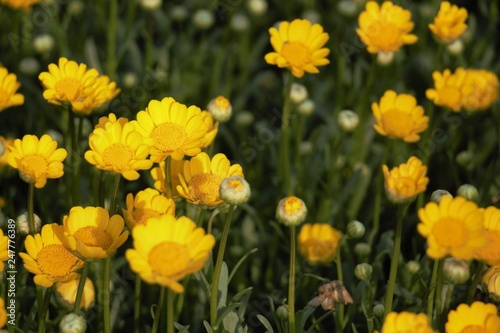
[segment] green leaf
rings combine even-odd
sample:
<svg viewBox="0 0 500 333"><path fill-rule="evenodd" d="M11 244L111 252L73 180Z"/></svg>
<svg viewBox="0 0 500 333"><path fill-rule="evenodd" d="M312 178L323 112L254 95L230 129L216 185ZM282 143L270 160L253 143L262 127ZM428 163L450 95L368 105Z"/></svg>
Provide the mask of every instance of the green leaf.
<svg viewBox="0 0 500 333"><path fill-rule="evenodd" d="M218 292L220 293L220 297L218 301L218 309L219 309L223 308L227 303L228 281L228 269L227 265L224 261L222 264L219 282L218 287Z"/></svg>
<svg viewBox="0 0 500 333"><path fill-rule="evenodd" d="M209 323L205 320L203 322L205 328L207 332L208 333L214 333Z"/></svg>
<svg viewBox="0 0 500 333"><path fill-rule="evenodd" d="M263 324L266 329L266 332L264 333L274 333L274 331L269 321L263 316L259 314L258 313L257 317L259 321Z"/></svg>
<svg viewBox="0 0 500 333"><path fill-rule="evenodd" d="M254 248L249 251L241 258L240 259L234 267L229 276L228 281L228 285L232 279L239 268L249 255L255 253L258 249L259 248Z"/></svg>

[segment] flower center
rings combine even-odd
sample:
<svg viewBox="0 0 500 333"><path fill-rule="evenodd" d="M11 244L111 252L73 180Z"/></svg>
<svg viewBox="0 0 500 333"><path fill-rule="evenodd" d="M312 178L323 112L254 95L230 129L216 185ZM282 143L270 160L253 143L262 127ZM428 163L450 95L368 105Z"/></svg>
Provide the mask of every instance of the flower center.
<svg viewBox="0 0 500 333"><path fill-rule="evenodd" d="M158 150L162 152L171 152L177 149L182 147L186 142L188 137L186 132L184 128L178 124L170 123L164 123L155 127L152 132L151 135L154 141L154 147Z"/></svg>
<svg viewBox="0 0 500 333"><path fill-rule="evenodd" d="M382 114L382 122L384 128L390 136L394 136L399 138L408 135L411 131L413 127L414 123L409 112L404 111L396 109L392 109Z"/></svg>
<svg viewBox="0 0 500 333"><path fill-rule="evenodd" d="M50 244L43 247L39 253L36 259L38 263L39 268L43 273L53 277L63 277L71 273L78 264L80 260L63 246L59 244Z"/></svg>
<svg viewBox="0 0 500 333"><path fill-rule="evenodd" d="M382 50L386 52L393 51L397 51L400 45L400 33L398 27L392 23L384 21L380 22L375 20L368 28L367 34L370 38L372 43L376 46Z"/></svg>
<svg viewBox="0 0 500 333"><path fill-rule="evenodd" d="M461 95L458 89L457 89L453 87L444 87L440 90L439 95L439 97L444 105L449 106L453 108L457 108L457 110L460 106L460 103Z"/></svg>
<svg viewBox="0 0 500 333"><path fill-rule="evenodd" d="M85 246L99 247L106 250L111 246L112 242L112 238L102 229L95 227L88 226L80 229L73 235L78 241L82 242Z"/></svg>
<svg viewBox="0 0 500 333"><path fill-rule="evenodd" d="M466 241L467 237L467 231L462 222L453 218L442 218L432 226L432 233L435 237L437 242L440 246L451 248L455 248L461 245Z"/></svg>
<svg viewBox="0 0 500 333"><path fill-rule="evenodd" d="M459 333L490 333L490 331L484 327L482 326L475 325L471 325L466 327Z"/></svg>
<svg viewBox="0 0 500 333"><path fill-rule="evenodd" d="M153 271L160 274L160 275L167 276L177 275L187 269L190 262L190 258L188 250L186 246L173 242L166 241L157 245L150 251L148 261Z"/></svg>
<svg viewBox="0 0 500 333"><path fill-rule="evenodd" d="M306 65L311 62L311 52L306 46L299 42L286 42L283 46L281 52L282 55L287 61L290 65L298 67L302 67Z"/></svg>
<svg viewBox="0 0 500 333"><path fill-rule="evenodd" d="M111 166L115 169L119 171L125 170L129 168L129 165L134 155L132 150L129 146L119 143L115 143L106 148L103 154L103 159L105 164Z"/></svg>
<svg viewBox="0 0 500 333"><path fill-rule="evenodd" d="M23 157L22 162L23 167L20 171L27 181L35 181L37 177L48 172L48 165L47 161L45 157L39 154L31 154Z"/></svg>
<svg viewBox="0 0 500 333"><path fill-rule="evenodd" d="M67 78L57 82L55 86L56 91L61 100L72 102L76 101L84 96L80 96L83 91L83 87L80 81L74 78Z"/></svg>
<svg viewBox="0 0 500 333"><path fill-rule="evenodd" d="M221 109L227 109L230 105L230 104L229 100L222 96L218 96L215 100L215 105Z"/></svg>
<svg viewBox="0 0 500 333"><path fill-rule="evenodd" d="M137 209L132 212L133 217L137 223L138 224L143 224L145 225L148 219L153 217L157 217L162 215L161 213L152 209L146 208L142 209Z"/></svg>
<svg viewBox="0 0 500 333"><path fill-rule="evenodd" d="M297 213L303 210L303 206L301 200L300 200L296 197L291 197L287 198L284 203L284 205L285 211L287 215L292 215Z"/></svg>
<svg viewBox="0 0 500 333"><path fill-rule="evenodd" d="M210 201L214 200L215 201L219 200L219 191L220 185L222 181L221 177L207 173L203 173L194 175L191 180L189 186L191 194L196 201L201 200L202 202L206 202L208 198L206 197L210 197Z"/></svg>

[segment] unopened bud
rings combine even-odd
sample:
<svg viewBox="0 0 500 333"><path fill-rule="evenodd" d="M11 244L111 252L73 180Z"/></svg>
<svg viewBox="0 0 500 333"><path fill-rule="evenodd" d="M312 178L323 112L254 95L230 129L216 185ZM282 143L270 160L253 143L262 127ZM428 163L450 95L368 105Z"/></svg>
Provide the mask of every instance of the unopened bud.
<svg viewBox="0 0 500 333"><path fill-rule="evenodd" d="M321 15L315 10L307 10L302 14L302 18L308 21L312 24L319 24L321 21Z"/></svg>
<svg viewBox="0 0 500 333"><path fill-rule="evenodd" d="M237 113L236 112L235 119L236 124L242 127L246 127L250 125L254 122L255 118L253 114L251 112L247 111L241 111Z"/></svg>
<svg viewBox="0 0 500 333"><path fill-rule="evenodd" d="M74 313L69 313L63 317L59 325L60 331L62 333L83 333L85 332L87 328L87 324L85 318L82 316L78 315Z"/></svg>
<svg viewBox="0 0 500 333"><path fill-rule="evenodd" d="M247 31L250 25L250 22L247 16L243 14L239 13L236 13L231 19L231 26L234 31L239 32Z"/></svg>
<svg viewBox="0 0 500 333"><path fill-rule="evenodd" d="M342 0L337 3L337 8L339 12L343 15L347 17L353 17L356 15L358 8L357 9L357 4L350 0Z"/></svg>
<svg viewBox="0 0 500 333"><path fill-rule="evenodd" d="M289 311L287 306L285 305L280 305L276 310L276 316L283 321L289 320L288 319Z"/></svg>
<svg viewBox="0 0 500 333"><path fill-rule="evenodd" d="M435 190L431 195L430 201L431 199L431 201L439 204L439 203L443 197L448 197L453 198L453 197L448 191L439 189L440 190Z"/></svg>
<svg viewBox="0 0 500 333"><path fill-rule="evenodd" d="M455 55L461 54L463 51L464 47L463 43L461 39L457 39L451 43L447 46L448 51L452 54Z"/></svg>
<svg viewBox="0 0 500 333"><path fill-rule="evenodd" d="M207 104L207 109L213 118L215 120L221 122L227 122L231 118L232 112L232 107L230 101L226 98L222 96L218 96L210 101L208 105Z"/></svg>
<svg viewBox="0 0 500 333"><path fill-rule="evenodd" d="M362 263L355 266L355 275L358 279L363 280L368 280L371 275L373 271L373 269L371 265L367 263Z"/></svg>
<svg viewBox="0 0 500 333"><path fill-rule="evenodd" d="M365 233L365 226L360 222L356 220L349 222L346 229L347 235L351 238L355 239L359 239L363 237Z"/></svg>
<svg viewBox="0 0 500 333"><path fill-rule="evenodd" d="M82 1L78 0L74 0L70 2L69 3L67 9L68 13L69 13L74 16L77 16L82 13L85 8L85 4Z"/></svg>
<svg viewBox="0 0 500 333"><path fill-rule="evenodd" d="M372 310L374 315L379 318L383 318L385 314L385 306L383 304L379 303L374 306L373 306Z"/></svg>
<svg viewBox="0 0 500 333"><path fill-rule="evenodd" d="M310 100L311 99L307 99L301 103L297 106L297 112L303 116L309 116L313 114L315 110L315 105L314 101Z"/></svg>
<svg viewBox="0 0 500 333"><path fill-rule="evenodd" d="M187 18L189 13L188 12L186 7L182 5L176 5L172 7L170 11L170 14L173 20L179 22L183 21Z"/></svg>
<svg viewBox="0 0 500 333"><path fill-rule="evenodd" d="M140 1L141 7L145 10L152 11L157 9L161 7L162 3L162 0L142 0Z"/></svg>
<svg viewBox="0 0 500 333"><path fill-rule="evenodd" d="M278 204L276 212L276 218L282 223L288 226L296 226L302 223L305 219L307 215L307 208L304 202L300 199L294 196L290 196L281 200Z"/></svg>
<svg viewBox="0 0 500 333"><path fill-rule="evenodd" d="M308 155L313 152L314 147L313 143L309 141L304 141L300 143L299 148L299 154L303 156Z"/></svg>
<svg viewBox="0 0 500 333"><path fill-rule="evenodd" d="M16 225L18 229L18 231L22 234L29 234L30 232L30 228L29 224L28 213L23 213L16 218ZM35 231L32 233L37 233L40 231L41 225L41 220L38 215L34 214L34 219Z"/></svg>
<svg viewBox="0 0 500 333"><path fill-rule="evenodd" d="M303 85L298 83L293 83L291 89L290 94L290 98L293 103L298 104L306 100L308 96L308 92L307 88Z"/></svg>
<svg viewBox="0 0 500 333"><path fill-rule="evenodd" d="M406 263L406 268L411 275L415 274L420 271L421 267L420 263L414 260L411 260Z"/></svg>
<svg viewBox="0 0 500 333"><path fill-rule="evenodd" d="M479 195L478 191L476 187L470 184L462 184L457 190L457 196L461 196L471 201L477 201L479 196Z"/></svg>
<svg viewBox="0 0 500 333"><path fill-rule="evenodd" d="M337 121L342 130L346 132L350 132L354 131L357 127L359 123L359 117L356 113L351 110L343 110L339 112L338 116Z"/></svg>
<svg viewBox="0 0 500 333"><path fill-rule="evenodd" d="M126 88L132 88L138 84L138 78L136 74L132 72L129 72L124 74L122 79L123 85Z"/></svg>
<svg viewBox="0 0 500 333"><path fill-rule="evenodd" d="M26 75L33 75L39 73L39 70L40 66L38 60L32 57L27 57L20 60L19 67L20 72Z"/></svg>
<svg viewBox="0 0 500 333"><path fill-rule="evenodd" d="M219 189L221 199L227 203L233 205L240 205L248 201L250 197L251 193L250 185L248 183L245 179L239 176L233 176L223 179L220 186L220 191Z"/></svg>
<svg viewBox="0 0 500 333"><path fill-rule="evenodd" d="M465 261L449 257L444 260L443 267L443 275L445 279L451 283L456 284L463 284L469 280L470 276L469 264Z"/></svg>
<svg viewBox="0 0 500 333"><path fill-rule="evenodd" d="M361 243L357 243L354 248L354 251L359 258L363 258L369 256L371 253L371 248L369 244L364 242L359 242Z"/></svg>
<svg viewBox="0 0 500 333"><path fill-rule="evenodd" d="M213 26L215 20L212 12L208 10L204 9L200 9L195 12L193 17L193 21L196 27L200 28L198 29L206 30Z"/></svg>
<svg viewBox="0 0 500 333"><path fill-rule="evenodd" d="M394 53L392 52L387 52L389 53L383 52L382 51L377 54L377 63L383 66L387 66L387 65L391 64L394 58Z"/></svg>
<svg viewBox="0 0 500 333"><path fill-rule="evenodd" d="M50 52L53 48L55 44L55 40L54 37L48 34L42 34L37 36L36 36L33 41L33 45L36 52L41 53L43 53Z"/></svg>
<svg viewBox="0 0 500 333"><path fill-rule="evenodd" d="M268 6L268 5L267 1L263 0L249 0L248 3L248 8L251 13L255 15L260 16L267 12Z"/></svg>

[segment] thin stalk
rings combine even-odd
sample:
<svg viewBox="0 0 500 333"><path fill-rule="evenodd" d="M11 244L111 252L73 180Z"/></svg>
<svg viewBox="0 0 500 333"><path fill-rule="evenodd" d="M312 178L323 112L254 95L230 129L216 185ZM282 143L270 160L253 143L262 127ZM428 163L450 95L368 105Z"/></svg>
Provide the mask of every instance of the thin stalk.
<svg viewBox="0 0 500 333"><path fill-rule="evenodd" d="M289 322L289 333L296 333L295 318L295 276L296 254L296 226L292 225L290 228L290 239L291 247L289 269L289 277L288 300Z"/></svg>
<svg viewBox="0 0 500 333"><path fill-rule="evenodd" d="M166 288L162 286L161 288L159 297L156 310L151 333L156 333L158 329L158 325L160 320L160 315L163 304L163 300L165 296L166 290Z"/></svg>
<svg viewBox="0 0 500 333"><path fill-rule="evenodd" d="M234 212L236 208L236 205L231 205L225 221L217 256L216 263L214 270L211 288L210 301L210 319L211 327L216 331L218 330L217 323L218 297L218 288L221 271L222 267L223 259L228 237L232 218Z"/></svg>
<svg viewBox="0 0 500 333"><path fill-rule="evenodd" d="M81 305L81 301L85 284L88 272L88 265L85 261L83 266L77 291L73 312L78 313L80 310Z"/></svg>
<svg viewBox="0 0 500 333"><path fill-rule="evenodd" d="M45 319L47 312L51 295L52 290L52 286L46 290L41 311L41 316L39 322L38 333L44 333L45 331Z"/></svg>
<svg viewBox="0 0 500 333"><path fill-rule="evenodd" d="M29 233L30 235L34 235L36 233L36 229L34 220L34 192L35 190L33 181L29 183L28 200L28 213Z"/></svg>
<svg viewBox="0 0 500 333"><path fill-rule="evenodd" d="M140 321L141 299L141 280L138 274L136 274L135 279L134 303L134 333L140 333Z"/></svg>
<svg viewBox="0 0 500 333"><path fill-rule="evenodd" d="M283 109L281 129L281 136L279 154L280 164L281 168L280 172L283 178L283 182L285 187L285 190L288 196L292 194L291 181L291 173L289 152L290 148L289 138L290 122L291 107L290 94L293 81L293 76L289 74L288 80L284 90L284 105Z"/></svg>
<svg viewBox="0 0 500 333"><path fill-rule="evenodd" d="M111 261L111 257L108 257L102 261L103 265L103 278L102 293L103 307L104 329L104 333L111 333L110 310L110 277Z"/></svg>
<svg viewBox="0 0 500 333"><path fill-rule="evenodd" d="M43 287L42 287L38 285L36 287L36 293L38 312L38 322L39 328L38 333L43 333L44 331L44 324L45 318L43 310L44 296L43 291ZM42 328L42 331L40 331L40 328Z"/></svg>
<svg viewBox="0 0 500 333"><path fill-rule="evenodd" d="M118 0L109 0L109 15L107 27L107 74L113 82L116 78L116 49L117 31L118 9Z"/></svg>
<svg viewBox="0 0 500 333"><path fill-rule="evenodd" d="M429 287L430 289L427 306L427 315L430 322L434 321L433 320L433 309L434 305L435 287L436 282L438 273L439 260L435 260L434 262L433 271L431 278L431 283Z"/></svg>
<svg viewBox="0 0 500 333"><path fill-rule="evenodd" d="M444 260L439 260L437 272L437 276L435 292L435 316L436 320L435 324L437 328L441 326L441 315L443 308L442 289L443 291L443 268Z"/></svg>
<svg viewBox="0 0 500 333"><path fill-rule="evenodd" d="M99 178L98 197L98 206L100 207L104 207L105 203L105 175L106 175L104 170L101 170Z"/></svg>
<svg viewBox="0 0 500 333"><path fill-rule="evenodd" d="M120 174L115 174L115 176L112 193L111 198L110 206L109 211L110 216L114 214L115 214L116 211L117 199L119 188L121 178Z"/></svg>
<svg viewBox="0 0 500 333"><path fill-rule="evenodd" d="M337 306L338 306L337 317L337 325L336 325L338 333L342 333L344 328L344 311L345 307L344 303L340 302L339 302ZM336 262L337 274L337 279L343 284L344 281L342 267L341 250L341 246L342 238L339 242L339 246L337 250Z"/></svg>
<svg viewBox="0 0 500 333"><path fill-rule="evenodd" d="M212 233L212 229L213 221L217 215L218 215L219 211L216 207L212 212L208 221L207 226L207 233L210 234Z"/></svg>
<svg viewBox="0 0 500 333"><path fill-rule="evenodd" d="M83 127L83 118L75 116L73 112L71 114L71 118L73 118L73 123L77 118L79 121L78 126L75 132L72 136L73 140L72 145L72 175L73 179L72 182L72 186L73 206L77 205L81 202L80 175L80 169L79 150L79 144L82 133Z"/></svg>
<svg viewBox="0 0 500 333"><path fill-rule="evenodd" d="M165 179L166 193L168 198L172 198L172 192L173 194L172 187L171 167L171 156L168 156L165 160Z"/></svg>
<svg viewBox="0 0 500 333"><path fill-rule="evenodd" d="M474 276L468 291L467 296L467 304L471 305L477 286L480 281L482 276L482 272L484 268L484 263L480 262L479 262Z"/></svg>
<svg viewBox="0 0 500 333"><path fill-rule="evenodd" d="M167 333L174 333L174 294L172 290L168 289L167 294Z"/></svg>

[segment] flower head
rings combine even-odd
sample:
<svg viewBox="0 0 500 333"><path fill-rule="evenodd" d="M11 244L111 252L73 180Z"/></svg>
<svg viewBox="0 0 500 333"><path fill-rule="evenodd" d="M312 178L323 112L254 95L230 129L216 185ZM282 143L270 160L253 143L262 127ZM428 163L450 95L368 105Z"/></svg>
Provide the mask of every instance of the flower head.
<svg viewBox="0 0 500 333"><path fill-rule="evenodd" d="M324 264L332 262L335 257L340 240L342 236L342 233L326 223L317 223L313 224L305 223L302 227L298 237L298 241L299 249L303 256L309 261L315 263L322 263Z"/></svg>
<svg viewBox="0 0 500 333"><path fill-rule="evenodd" d="M84 157L89 163L94 165L99 169L109 171L120 174L127 180L135 180L139 178L138 170L145 170L151 168L153 162L147 159L150 148L146 139L135 129L134 124L118 121L103 121L103 125L98 124L89 138L90 150L86 151ZM110 115L111 119L117 119L114 115Z"/></svg>
<svg viewBox="0 0 500 333"><path fill-rule="evenodd" d="M223 96L218 96L210 101L207 107L208 112L209 112L213 119L219 122L227 122L230 118L232 114L232 106L229 100Z"/></svg>
<svg viewBox="0 0 500 333"><path fill-rule="evenodd" d="M405 332L418 333L433 333L437 332L432 327L427 316L422 313L417 314L409 312L404 312L398 313L394 312L390 312L386 317L382 326L381 333L401 333Z"/></svg>
<svg viewBox="0 0 500 333"><path fill-rule="evenodd" d="M171 186L172 188L172 198L175 198L179 196L179 194L177 190L177 186L181 185L179 174L183 174L184 164L184 160L178 160L170 159ZM154 181L154 187L164 195L167 196L167 192L165 175L165 161L163 161L158 164L158 166L151 169L151 175Z"/></svg>
<svg viewBox="0 0 500 333"><path fill-rule="evenodd" d="M281 199L277 206L276 213L276 218L282 223L288 226L296 226L302 223L306 219L307 215L307 208L303 200L295 196L291 196Z"/></svg>
<svg viewBox="0 0 500 333"><path fill-rule="evenodd" d="M145 111L140 111L137 115L137 121L132 121L136 128L144 137L152 139L151 154L150 160L158 163L164 160L167 156L171 156L174 160L181 160L185 155L189 156L193 156L199 153L205 136L209 129L208 123L203 119L200 108L193 106L187 106L176 101L171 97L166 97L162 101L154 100L150 101Z"/></svg>
<svg viewBox="0 0 500 333"><path fill-rule="evenodd" d="M184 288L178 281L190 274L201 270L205 264L215 243L215 238L211 234L206 235L202 228L198 228L192 220L184 216L177 219L171 215L161 215L163 216L150 219L146 225L137 225L132 231L134 242L134 248L126 251L125 255L133 271L139 274L145 282L165 286L178 293L184 292Z"/></svg>
<svg viewBox="0 0 500 333"><path fill-rule="evenodd" d="M414 27L414 23L411 20L411 12L399 6L394 4L390 1L385 1L380 5L374 1L368 1L364 11L360 14L358 19L359 27L356 31L361 40L367 47L369 53L377 53L381 52L388 53L397 51L404 45L412 44L416 43L418 39L416 35L410 34Z"/></svg>
<svg viewBox="0 0 500 333"><path fill-rule="evenodd" d="M484 110L490 107L498 98L498 91L499 81L497 75L490 71L479 69L480 70L472 69L467 69L466 75L462 89L462 102L464 110L471 112Z"/></svg>
<svg viewBox="0 0 500 333"><path fill-rule="evenodd" d="M61 333L85 333L87 329L87 322L84 316L74 313L67 313L61 320L59 324L59 328Z"/></svg>
<svg viewBox="0 0 500 333"><path fill-rule="evenodd" d="M171 199L164 196L158 191L154 189L148 188L137 193L134 198L133 193L129 193L126 198L126 202L127 208L122 210L123 215L128 226L131 229L140 224L145 224L150 219L154 217L158 217L165 214L175 216L175 202Z"/></svg>
<svg viewBox="0 0 500 333"><path fill-rule="evenodd" d="M87 259L101 259L106 258L110 255L127 240L129 232L123 231L124 225L124 221L122 217L118 215L114 215L110 218L107 210L101 207L86 207L76 206L71 209L68 216L64 216L64 230L57 230L58 237L64 242L67 247L76 252L81 256Z"/></svg>
<svg viewBox="0 0 500 333"><path fill-rule="evenodd" d="M450 70L446 69L441 73L438 71L433 72L432 75L434 82L434 88L428 89L426 91L426 97L434 102L437 106L444 106L456 112L462 108L462 89L466 75L466 71L462 68L457 68L453 75Z"/></svg>
<svg viewBox="0 0 500 333"><path fill-rule="evenodd" d="M56 282L73 280L79 275L75 272L82 267L84 263L67 248L63 244L57 235L58 232L64 232L64 227L54 223L44 225L41 232L34 235L28 235L25 241L25 246L27 253L21 252L20 255L24 262L26 269L35 275L34 280L35 284L45 287L50 287Z"/></svg>
<svg viewBox="0 0 500 333"><path fill-rule="evenodd" d="M4 268L4 261L5 261L9 258L8 253L9 237L5 235L4 236L3 230L0 229L0 273L3 272Z"/></svg>
<svg viewBox="0 0 500 333"><path fill-rule="evenodd" d="M48 135L43 135L40 139L33 135L25 135L22 140L18 139L14 140L14 145L9 147L10 151L7 157L8 162L11 167L18 169L21 179L29 183L34 183L35 187L40 188L44 187L48 178L58 178L62 177L64 173L63 168L63 161L67 155L67 151L62 148L57 149L57 142Z"/></svg>
<svg viewBox="0 0 500 333"><path fill-rule="evenodd" d="M7 5L14 9L21 9L27 12L31 9L32 6L40 2L42 0L0 0L0 3Z"/></svg>
<svg viewBox="0 0 500 333"><path fill-rule="evenodd" d="M312 24L308 21L303 19L296 19L291 22L281 22L278 29L270 27L269 32L271 37L270 41L275 52L266 53L265 60L268 64L275 65L281 68L288 68L295 77L302 77L304 72L311 73L319 73L317 66L323 66L329 64L327 57L330 51L328 48L323 48L329 38L328 34L323 31L323 27L318 24Z"/></svg>
<svg viewBox="0 0 500 333"><path fill-rule="evenodd" d="M484 211L484 219L483 224L486 235L488 241L485 246L480 248L476 250L475 259L481 260L485 262L489 265L500 265L500 209L493 206L489 206Z"/></svg>
<svg viewBox="0 0 500 333"><path fill-rule="evenodd" d="M447 44L452 42L461 36L467 28L467 24L465 22L467 18L468 14L467 10L464 8L460 8L455 5L451 5L448 1L441 2L439 11L437 15L434 19L433 23L429 24L429 28L438 39Z"/></svg>
<svg viewBox="0 0 500 333"><path fill-rule="evenodd" d="M427 129L429 117L424 116L424 111L422 107L418 105L416 100L413 96L406 94L401 94L397 95L393 90L388 90L382 97L379 104L375 103L372 104L372 109L376 122L374 127L377 132L382 135L395 138L402 139L406 142L417 142L420 138L419 133Z"/></svg>
<svg viewBox="0 0 500 333"><path fill-rule="evenodd" d="M209 208L213 208L225 202L220 196L219 190L222 180L231 176L244 176L240 164L230 165L230 162L223 153L216 154L211 160L207 153L202 152L194 157L190 160L184 162L184 172L179 175L181 185L177 185L177 190L182 197L193 204L205 206Z"/></svg>
<svg viewBox="0 0 500 333"><path fill-rule="evenodd" d="M467 260L474 259L475 251L485 245L487 240L483 227L483 211L478 208L476 204L461 197L452 198L448 197L443 197L438 204L431 202L427 203L424 208L419 209L418 214L420 222L417 226L418 232L427 239L428 246L427 250L427 254L430 258L437 259L450 255L458 259Z"/></svg>
<svg viewBox="0 0 500 333"><path fill-rule="evenodd" d="M80 276L72 280L64 282L56 282L55 287L56 295L59 302L68 307L73 307L76 300L77 292L80 281L81 276ZM90 308L93 304L95 299L95 290L93 282L90 278L86 278L85 282L82 296L81 301L81 307L86 310Z"/></svg>
<svg viewBox="0 0 500 333"><path fill-rule="evenodd" d="M482 282L486 287L488 292L493 299L498 302L500 299L500 266L491 266L482 277Z"/></svg>
<svg viewBox="0 0 500 333"><path fill-rule="evenodd" d="M83 105L81 109L75 111L80 114L85 115L89 115L93 111L98 108L102 106L116 97L120 93L120 89L118 89L115 82L112 82L108 76L103 75L103 76L98 77L92 87L92 92L82 101Z"/></svg>
<svg viewBox="0 0 500 333"><path fill-rule="evenodd" d="M492 304L487 304L477 301L470 305L464 304L459 305L456 310L453 310L448 313L448 319L445 327L446 333L451 333L480 332L489 333L500 332L500 317L497 312L497 307Z"/></svg>
<svg viewBox="0 0 500 333"><path fill-rule="evenodd" d="M411 201L419 194L425 191L429 180L426 176L427 168L417 157L413 156L408 159L407 162L399 165L399 166L389 170L387 166L383 165L382 169L384 175L386 192L390 200L396 203L401 203Z"/></svg>
<svg viewBox="0 0 500 333"><path fill-rule="evenodd" d="M248 201L250 197L251 193L250 185L248 183L243 177L239 176L232 176L222 180L219 191L221 199L225 202L229 204L236 205L240 205Z"/></svg>
<svg viewBox="0 0 500 333"><path fill-rule="evenodd" d="M6 68L0 66L0 112L10 107L15 106L22 105L24 102L24 97L21 93L16 93L20 86L20 84L17 80L17 76L13 73L9 73Z"/></svg>
<svg viewBox="0 0 500 333"><path fill-rule="evenodd" d="M0 167L7 165L8 165L8 161L7 157L9 153L9 146L13 146L15 140L13 139L6 138L0 135Z"/></svg>

